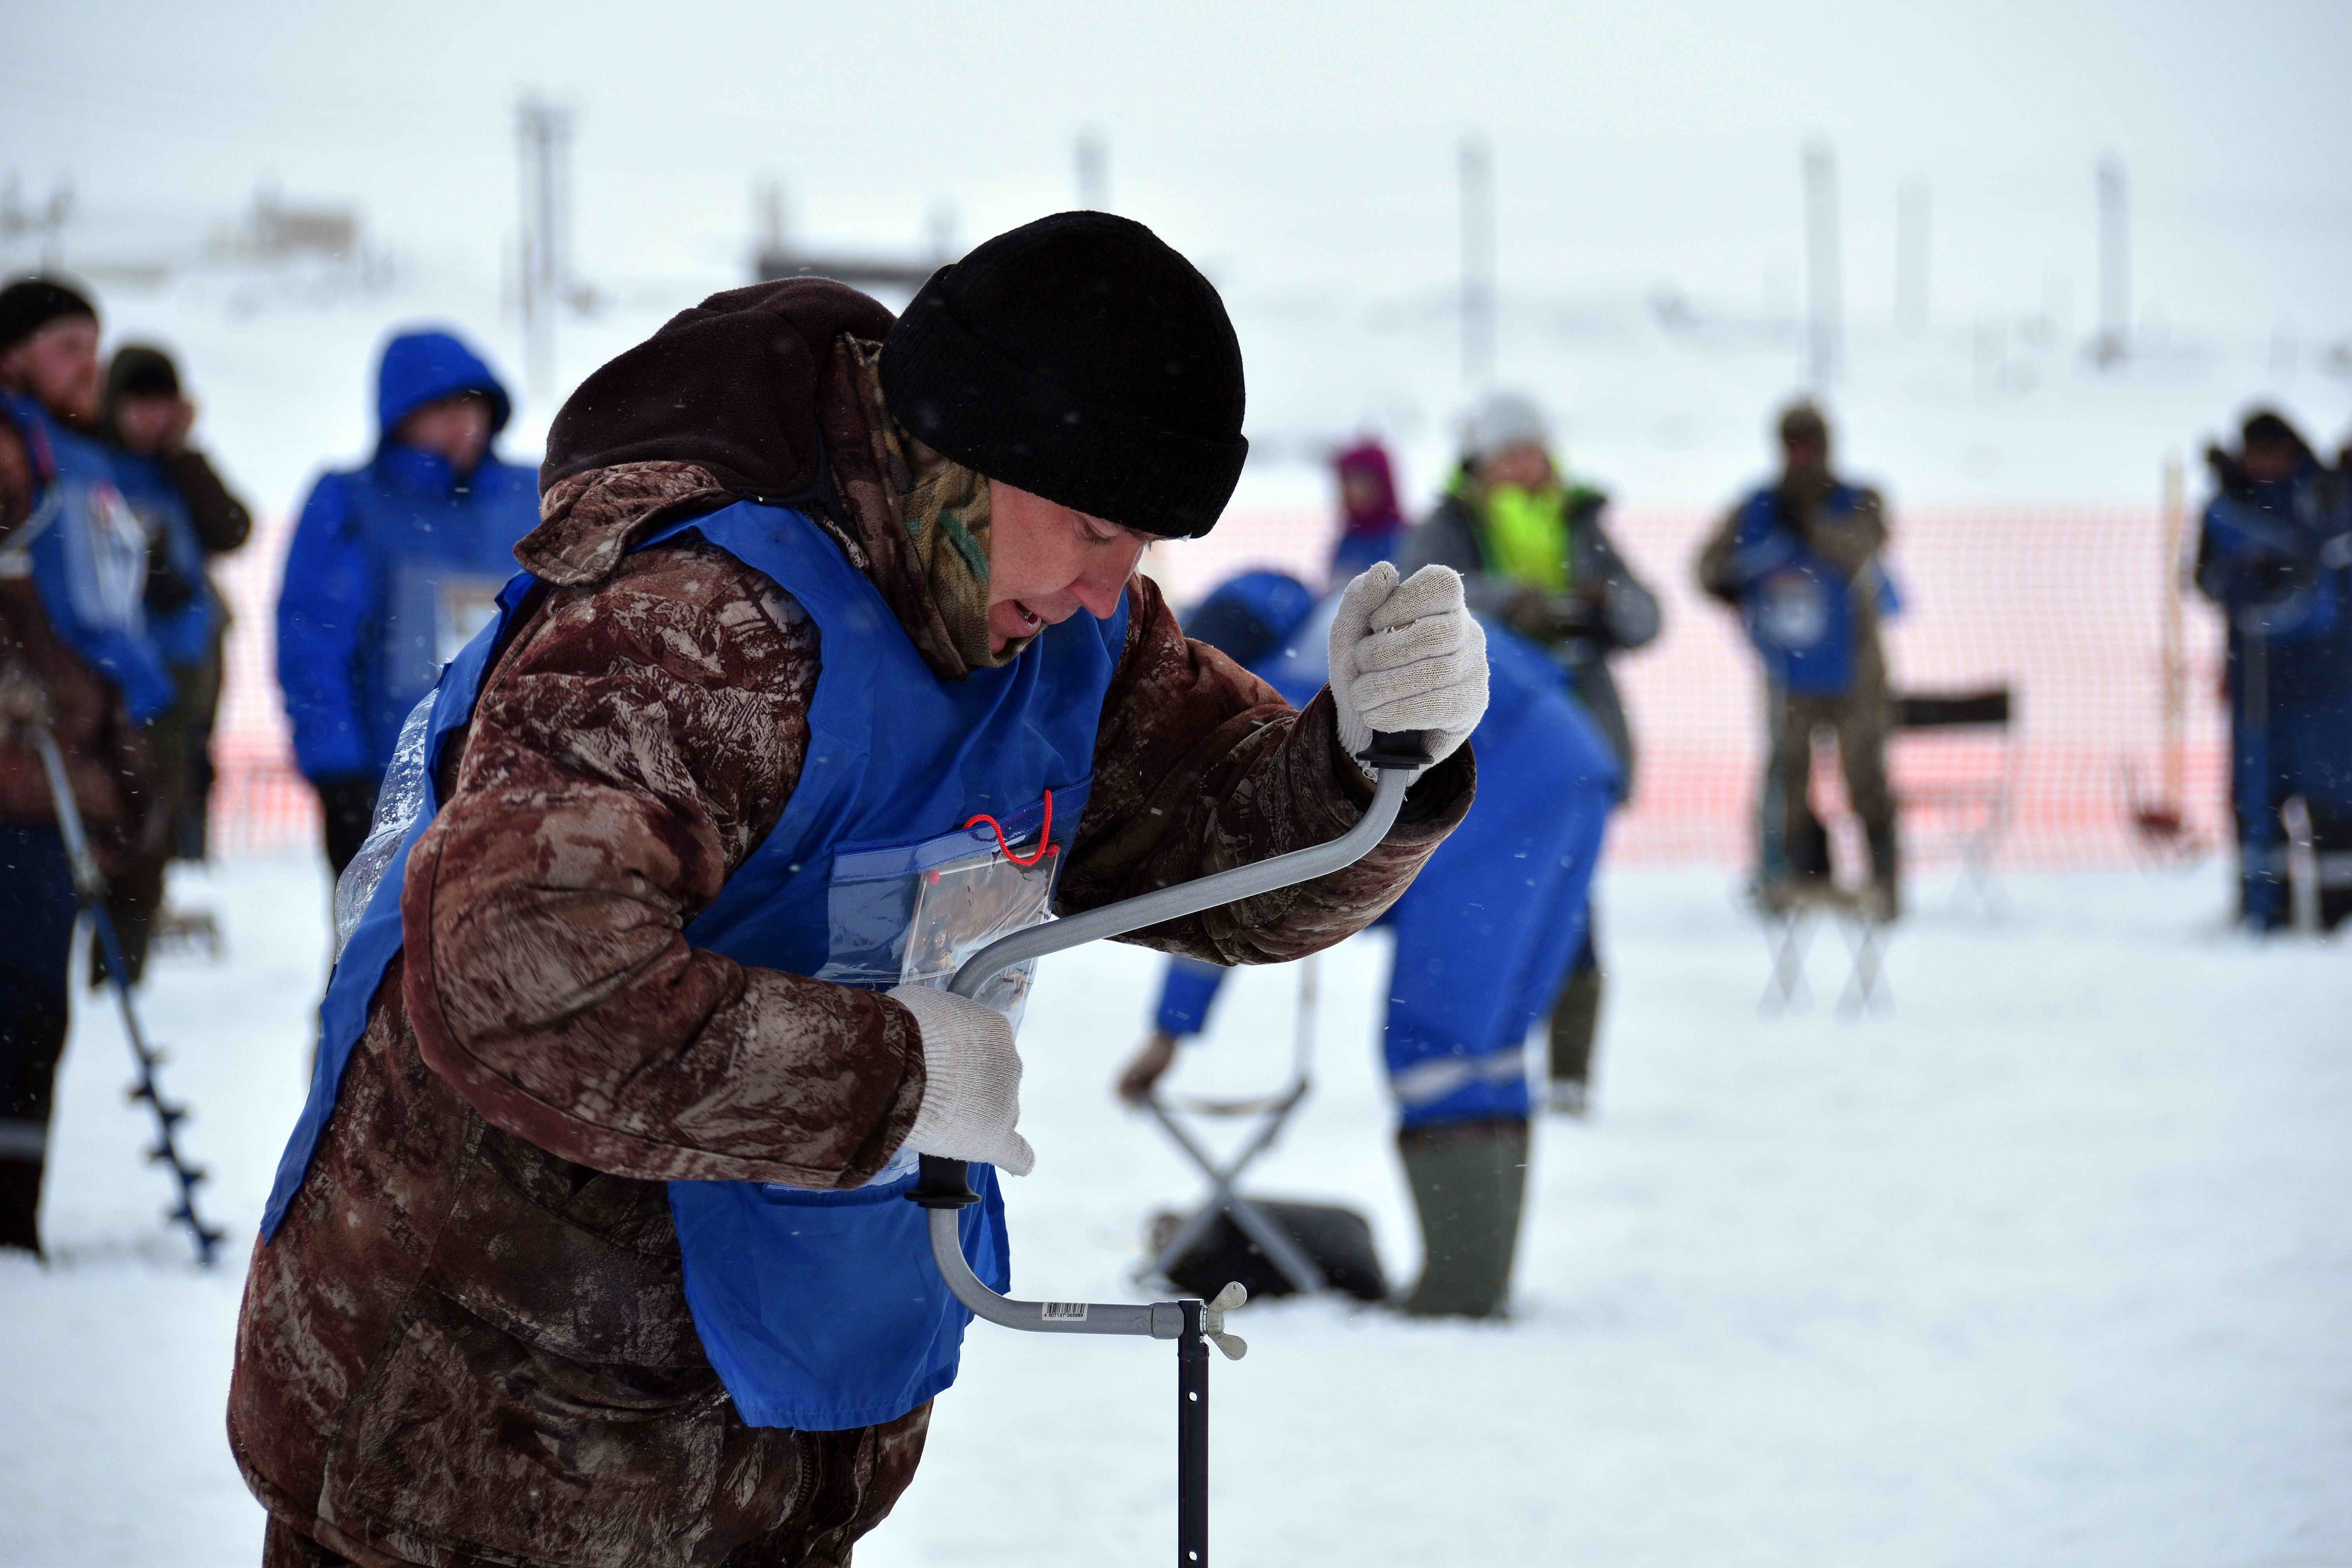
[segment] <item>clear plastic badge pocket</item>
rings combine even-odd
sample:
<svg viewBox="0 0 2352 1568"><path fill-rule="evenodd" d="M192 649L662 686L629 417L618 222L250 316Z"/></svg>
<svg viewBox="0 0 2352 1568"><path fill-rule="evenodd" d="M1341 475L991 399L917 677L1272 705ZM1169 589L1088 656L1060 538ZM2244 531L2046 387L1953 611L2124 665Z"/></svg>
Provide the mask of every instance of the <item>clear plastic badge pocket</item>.
<svg viewBox="0 0 2352 1568"><path fill-rule="evenodd" d="M1034 864L1023 865L1000 847L993 830L981 826L905 847L845 850L837 855L828 894L828 958L814 978L880 991L906 983L946 990L961 963L1002 936L1047 921L1060 860L1056 846L1044 845ZM1017 1032L1034 973L1034 961L992 975L975 998L1005 1015ZM1041 825L1034 808L1008 823L1011 840L1034 839ZM875 1179L887 1182L915 1170L914 1155L905 1153Z"/></svg>
<svg viewBox="0 0 2352 1568"><path fill-rule="evenodd" d="M961 963L994 940L1048 920L1059 857L1050 844L1035 865L1023 866L999 849L971 855L921 872L898 983L946 989ZM1007 1016L1017 1034L1035 967L1034 959L989 977L975 998Z"/></svg>

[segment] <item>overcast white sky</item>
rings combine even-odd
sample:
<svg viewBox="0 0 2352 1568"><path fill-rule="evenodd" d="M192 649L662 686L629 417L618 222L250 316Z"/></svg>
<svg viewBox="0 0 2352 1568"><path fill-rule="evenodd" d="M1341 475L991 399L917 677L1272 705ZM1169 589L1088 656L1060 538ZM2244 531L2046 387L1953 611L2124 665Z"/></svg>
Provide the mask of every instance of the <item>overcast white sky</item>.
<svg viewBox="0 0 2352 1568"><path fill-rule="evenodd" d="M1109 141L1114 205L1148 220L1234 287L1412 291L1454 268L1454 145L1469 130L1496 143L1507 281L1560 291L1669 283L1749 300L1797 266L1797 147L1816 133L1838 148L1856 309L1889 292L1895 187L1920 176L1935 190L1937 301L1967 310L2030 306L2054 288L2082 307L2091 289L2090 167L2103 150L2123 154L2133 174L2139 297L2178 317L2352 325L2342 286L2352 254L2352 5L1940 1L1897 5L1648 5L1022 4L509 4L230 5L185 0L15 0L0 17L0 171L17 170L36 195L69 171L86 205L221 213L272 176L291 195L356 200L380 238L412 254L494 268L514 228L513 99L530 85L577 107L578 260L590 277L667 276L738 264L757 179L780 175L803 233L913 248L935 204L953 202L965 242L1070 202L1073 134L1092 124Z"/></svg>

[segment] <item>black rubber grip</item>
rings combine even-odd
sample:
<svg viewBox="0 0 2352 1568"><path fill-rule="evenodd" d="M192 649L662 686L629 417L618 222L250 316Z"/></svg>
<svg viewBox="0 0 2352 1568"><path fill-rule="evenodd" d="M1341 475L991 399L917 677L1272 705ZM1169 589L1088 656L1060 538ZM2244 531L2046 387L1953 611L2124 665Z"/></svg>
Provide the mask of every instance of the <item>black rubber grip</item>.
<svg viewBox="0 0 2352 1568"><path fill-rule="evenodd" d="M980 1200L969 1184L966 1161L926 1155L919 1157L919 1180L907 1194L910 1202L928 1209L954 1209L968 1206Z"/></svg>
<svg viewBox="0 0 2352 1568"><path fill-rule="evenodd" d="M1358 760L1375 769L1411 769L1428 765L1430 756L1426 731L1410 731L1391 732L1374 731L1369 746L1357 753Z"/></svg>

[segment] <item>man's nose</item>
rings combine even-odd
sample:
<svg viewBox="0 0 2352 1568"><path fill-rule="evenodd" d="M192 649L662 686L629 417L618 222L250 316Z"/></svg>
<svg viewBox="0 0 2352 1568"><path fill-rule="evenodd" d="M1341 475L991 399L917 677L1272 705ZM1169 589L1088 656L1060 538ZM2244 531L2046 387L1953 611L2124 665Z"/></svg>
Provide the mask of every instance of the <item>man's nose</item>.
<svg viewBox="0 0 2352 1568"><path fill-rule="evenodd" d="M1117 613L1129 579L1142 553L1139 544L1132 551L1118 551L1111 560L1093 562L1069 589L1084 607L1097 619L1108 619Z"/></svg>

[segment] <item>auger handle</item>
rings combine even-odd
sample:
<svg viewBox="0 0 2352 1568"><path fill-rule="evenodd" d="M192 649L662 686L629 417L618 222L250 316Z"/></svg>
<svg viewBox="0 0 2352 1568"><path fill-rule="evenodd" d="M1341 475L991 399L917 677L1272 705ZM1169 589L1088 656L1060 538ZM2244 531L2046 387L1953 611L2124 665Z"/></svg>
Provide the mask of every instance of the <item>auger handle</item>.
<svg viewBox="0 0 2352 1568"><path fill-rule="evenodd" d="M1399 814L1413 775L1430 762L1424 731L1376 732L1358 758L1379 773L1373 799L1354 828L1333 840L1015 931L987 945L959 967L948 989L970 998L1001 971L1042 956L1304 882L1354 864L1384 838ZM979 1201L968 1184L967 1162L923 1154L909 1200L930 1211L934 1255L957 1298L981 1317L1014 1328L1101 1332L1152 1332L1151 1327L1076 1329L1076 1320L1055 1321L1034 1310L1042 1307L1077 1306L1088 1313L1150 1312L1149 1309L1010 1301L984 1286L964 1262L954 1211Z"/></svg>

